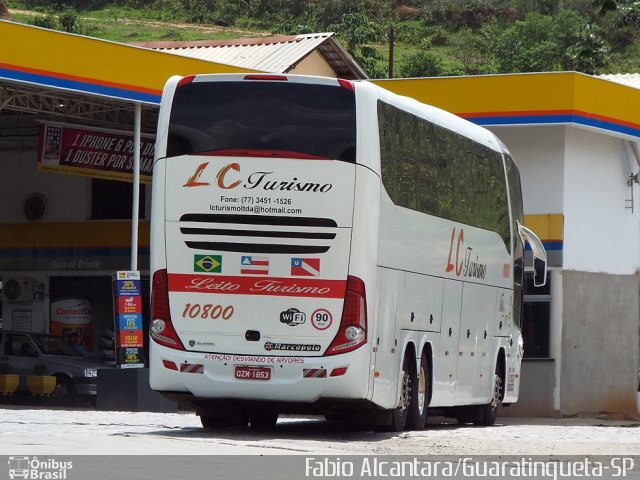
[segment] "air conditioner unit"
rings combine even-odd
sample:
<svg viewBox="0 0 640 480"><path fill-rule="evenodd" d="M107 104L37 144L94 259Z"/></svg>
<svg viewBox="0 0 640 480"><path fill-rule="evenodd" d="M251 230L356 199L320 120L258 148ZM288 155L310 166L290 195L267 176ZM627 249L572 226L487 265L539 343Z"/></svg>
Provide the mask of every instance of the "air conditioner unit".
<svg viewBox="0 0 640 480"><path fill-rule="evenodd" d="M4 301L13 302L29 302L34 300L34 295L37 282L35 279L25 278L13 278L2 281L2 296Z"/></svg>

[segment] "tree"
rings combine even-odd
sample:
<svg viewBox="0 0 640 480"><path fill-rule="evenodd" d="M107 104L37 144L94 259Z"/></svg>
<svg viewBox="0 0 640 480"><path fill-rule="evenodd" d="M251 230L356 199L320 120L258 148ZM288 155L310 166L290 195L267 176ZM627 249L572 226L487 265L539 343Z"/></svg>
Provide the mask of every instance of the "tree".
<svg viewBox="0 0 640 480"><path fill-rule="evenodd" d="M570 69L594 75L608 65L609 61L609 49L606 43L599 34L598 28L590 24L585 24L577 33L577 42L568 48L566 54L566 65Z"/></svg>
<svg viewBox="0 0 640 480"><path fill-rule="evenodd" d="M184 0L184 8L187 14L188 20L195 23L212 23L216 18L216 13L218 5L216 0Z"/></svg>
<svg viewBox="0 0 640 480"><path fill-rule="evenodd" d="M79 34L82 33L82 29L80 20L77 13L73 10L67 9L59 15L59 23L62 30L69 33L75 33Z"/></svg>
<svg viewBox="0 0 640 480"><path fill-rule="evenodd" d="M33 17L32 22L31 20L32 25L43 28L54 30L59 30L59 24L57 19L55 15L51 14L48 14L43 16L37 16Z"/></svg>
<svg viewBox="0 0 640 480"><path fill-rule="evenodd" d="M486 73L490 73L492 69L488 40L483 31L474 34L472 30L468 28L463 28L452 38L453 54L462 63L463 73L469 75L476 75Z"/></svg>
<svg viewBox="0 0 640 480"><path fill-rule="evenodd" d="M386 76L386 67L381 62L385 59L375 49L368 45L371 42L378 40L381 32L377 24L369 19L365 13L356 12L343 14L340 18L340 23L328 27L338 33L338 38L344 43L345 47L354 58L368 73L372 78L380 78Z"/></svg>
<svg viewBox="0 0 640 480"><path fill-rule="evenodd" d="M592 4L596 11L599 16L604 16L607 12L616 10L618 6L616 0L593 0Z"/></svg>
<svg viewBox="0 0 640 480"><path fill-rule="evenodd" d="M424 77L441 76L444 70L442 59L434 53L426 49L423 49L416 53L409 55L402 64L400 70L400 75L405 78L416 77Z"/></svg>

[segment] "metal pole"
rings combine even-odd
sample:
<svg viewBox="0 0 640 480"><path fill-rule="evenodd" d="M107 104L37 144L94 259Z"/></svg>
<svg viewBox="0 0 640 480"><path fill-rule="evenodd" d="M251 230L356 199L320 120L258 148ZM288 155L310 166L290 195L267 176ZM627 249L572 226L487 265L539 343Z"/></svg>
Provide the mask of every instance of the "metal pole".
<svg viewBox="0 0 640 480"><path fill-rule="evenodd" d="M131 236L131 262L130 271L137 271L138 249L139 198L140 182L140 154L141 132L141 105L135 102L134 129L134 146L133 169L133 184L132 207Z"/></svg>
<svg viewBox="0 0 640 480"><path fill-rule="evenodd" d="M394 58L395 36L395 30L393 24L389 28L389 47L388 52L389 50L388 69L388 78L394 78Z"/></svg>

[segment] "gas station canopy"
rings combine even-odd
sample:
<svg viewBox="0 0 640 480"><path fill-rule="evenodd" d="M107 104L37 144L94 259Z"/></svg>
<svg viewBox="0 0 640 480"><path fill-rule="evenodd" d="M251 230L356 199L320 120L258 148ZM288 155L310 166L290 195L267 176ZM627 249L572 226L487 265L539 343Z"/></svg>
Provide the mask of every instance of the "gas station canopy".
<svg viewBox="0 0 640 480"><path fill-rule="evenodd" d="M92 120L99 124L124 125L133 125L133 104L139 104L145 110L157 111L164 82L173 74L185 75L200 73L225 73L246 72L246 69L163 53L142 48L0 20L0 44L6 47L0 51L0 115L31 113ZM154 118L143 119L143 129L155 128Z"/></svg>

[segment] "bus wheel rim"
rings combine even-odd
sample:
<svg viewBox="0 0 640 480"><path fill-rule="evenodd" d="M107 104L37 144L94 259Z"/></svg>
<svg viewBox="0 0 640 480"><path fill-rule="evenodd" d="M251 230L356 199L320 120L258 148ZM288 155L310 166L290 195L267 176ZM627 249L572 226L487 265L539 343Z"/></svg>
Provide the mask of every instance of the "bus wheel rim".
<svg viewBox="0 0 640 480"><path fill-rule="evenodd" d="M426 373L423 367L420 368L420 373L418 377L418 408L421 415L425 409L426 403Z"/></svg>
<svg viewBox="0 0 640 480"><path fill-rule="evenodd" d="M410 377L407 371L403 369L402 374L402 381L401 386L400 399L399 410L404 411L408 407L410 400L411 389L410 382Z"/></svg>

